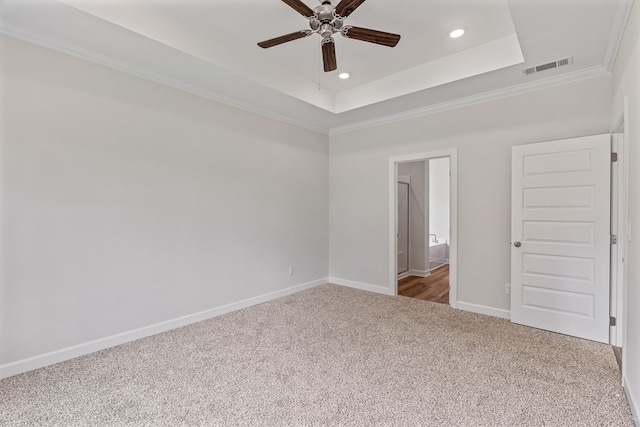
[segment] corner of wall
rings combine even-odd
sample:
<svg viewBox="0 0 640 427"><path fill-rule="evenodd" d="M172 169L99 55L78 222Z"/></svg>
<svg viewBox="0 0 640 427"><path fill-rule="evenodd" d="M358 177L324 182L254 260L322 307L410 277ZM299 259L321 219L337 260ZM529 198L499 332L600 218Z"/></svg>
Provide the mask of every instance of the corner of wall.
<svg viewBox="0 0 640 427"><path fill-rule="evenodd" d="M329 283L361 290L378 293L386 295L394 295L393 291L386 287L364 283L351 280L334 277L329 277Z"/></svg>

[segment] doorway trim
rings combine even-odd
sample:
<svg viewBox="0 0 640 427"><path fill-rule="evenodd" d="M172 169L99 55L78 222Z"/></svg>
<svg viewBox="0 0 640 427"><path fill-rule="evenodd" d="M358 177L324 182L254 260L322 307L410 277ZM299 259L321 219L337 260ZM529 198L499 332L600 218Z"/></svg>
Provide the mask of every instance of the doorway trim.
<svg viewBox="0 0 640 427"><path fill-rule="evenodd" d="M449 303L452 308L457 308L458 303L457 292L457 172L457 148L448 149L389 157L389 175L388 179L389 185L389 289L391 295L397 295L397 243L396 238L397 216L397 194L398 164L403 163L442 158L450 158L450 231L449 254Z"/></svg>
<svg viewBox="0 0 640 427"><path fill-rule="evenodd" d="M411 217L410 210L411 176L399 176L398 178L396 190L398 189L400 185L407 185L407 201L406 205L407 209L407 213L406 217L407 221L406 250L406 270L397 273L398 279L406 277L411 274L410 263L410 250L411 242L410 223ZM399 235L401 232L398 226L397 232L399 241ZM397 209L400 210L400 204L398 201ZM400 218L398 216L398 222L400 222Z"/></svg>
<svg viewBox="0 0 640 427"><path fill-rule="evenodd" d="M616 317L616 326L611 328L610 344L623 348L622 367L622 377L625 378L627 363L624 347L626 346L627 282L627 272L626 259L628 236L629 231L627 214L628 210L628 179L629 169L627 152L628 146L628 133L626 122L628 115L628 97L625 96L620 109L615 116L611 129L612 139L612 150L618 151L618 166L616 172L618 173L611 177L617 181L617 203L612 203L612 221L615 214L617 221L617 228L616 233L618 238L615 253L611 260L611 268L615 273L615 279L610 282L612 301L615 297L615 303L611 305L611 315ZM617 144L613 144L613 134L621 134L623 138L616 140Z"/></svg>

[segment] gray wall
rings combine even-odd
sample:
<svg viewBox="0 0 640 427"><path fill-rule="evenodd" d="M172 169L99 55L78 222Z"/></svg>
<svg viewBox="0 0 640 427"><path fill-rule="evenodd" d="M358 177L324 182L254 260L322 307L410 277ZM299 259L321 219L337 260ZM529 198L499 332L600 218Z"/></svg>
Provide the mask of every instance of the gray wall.
<svg viewBox="0 0 640 427"><path fill-rule="evenodd" d="M627 390L634 399L636 422L640 425L640 266L640 174L638 168L640 164L640 5L637 0L633 6L623 41L619 50L614 69L613 79L614 97L612 110L616 115L622 108L624 96L628 96L629 102L629 113L625 125L629 137L628 158L629 169L628 204L628 222L632 224L633 240L627 243L628 252L626 265L628 269L627 284L626 313L626 342L624 348L624 380Z"/></svg>
<svg viewBox="0 0 640 427"><path fill-rule="evenodd" d="M328 137L254 115L28 44L1 37L2 124L1 152L1 247L0 365L6 364L327 277L328 269ZM295 266L295 276L288 276L288 266Z"/></svg>
<svg viewBox="0 0 640 427"><path fill-rule="evenodd" d="M504 290L510 276L510 223L511 147L515 145L609 132L610 123L611 77L603 76L469 107L371 128L330 136L330 277L377 286L389 287L389 196L388 179L389 157L457 147L458 151L458 301L505 310L509 310L509 299Z"/></svg>

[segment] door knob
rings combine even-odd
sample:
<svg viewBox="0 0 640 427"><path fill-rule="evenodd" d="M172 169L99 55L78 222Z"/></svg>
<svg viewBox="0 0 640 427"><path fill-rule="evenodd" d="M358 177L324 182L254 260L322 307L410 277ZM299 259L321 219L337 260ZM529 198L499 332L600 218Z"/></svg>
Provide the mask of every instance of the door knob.
<svg viewBox="0 0 640 427"><path fill-rule="evenodd" d="M517 247L521 247L521 243L520 241L516 241L515 243L514 241L514 246Z"/></svg>

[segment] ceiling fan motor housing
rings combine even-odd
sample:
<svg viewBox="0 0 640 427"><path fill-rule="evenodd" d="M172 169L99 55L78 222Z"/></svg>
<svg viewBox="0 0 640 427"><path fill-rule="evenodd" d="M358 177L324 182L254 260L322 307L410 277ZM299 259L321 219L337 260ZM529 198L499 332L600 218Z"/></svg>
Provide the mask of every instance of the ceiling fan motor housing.
<svg viewBox="0 0 640 427"><path fill-rule="evenodd" d="M334 7L329 3L323 4L317 7L315 11L318 20L323 23L329 23L335 18L333 13Z"/></svg>
<svg viewBox="0 0 640 427"><path fill-rule="evenodd" d="M321 0L321 5L314 9L314 16L309 18L309 23L310 27L314 32L316 31L324 38L330 37L335 33L340 31L343 25L342 19L338 18L335 12L335 8L329 0Z"/></svg>

